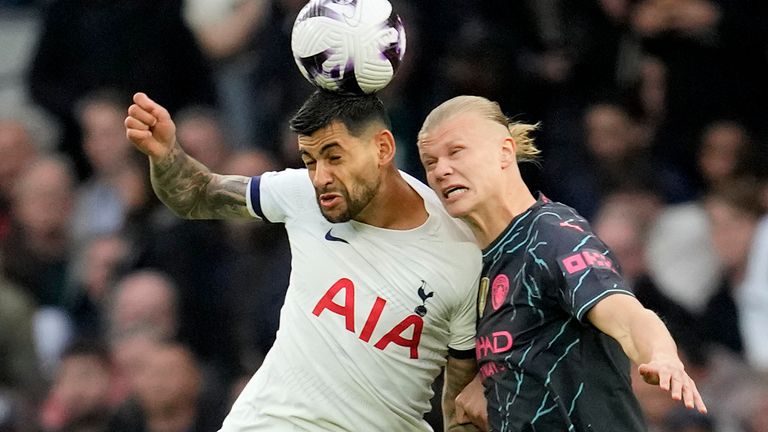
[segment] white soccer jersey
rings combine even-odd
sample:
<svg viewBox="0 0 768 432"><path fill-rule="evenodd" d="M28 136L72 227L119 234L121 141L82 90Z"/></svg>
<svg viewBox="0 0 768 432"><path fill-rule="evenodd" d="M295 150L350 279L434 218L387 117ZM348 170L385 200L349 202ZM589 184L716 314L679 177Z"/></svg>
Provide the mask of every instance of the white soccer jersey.
<svg viewBox="0 0 768 432"><path fill-rule="evenodd" d="M409 230L383 229L353 221L335 224L328 222L321 214L307 170L287 170L251 178L247 202L252 214L272 222L285 222L292 253L292 272L275 342L261 367L247 385L235 403L222 428L226 432L265 431L431 431L423 416L430 408L431 384L445 364L449 349L466 352L474 349L477 284L481 263L480 254L468 229L448 215L433 192L420 182L404 173L404 177L424 199L430 217L422 226Z"/></svg>

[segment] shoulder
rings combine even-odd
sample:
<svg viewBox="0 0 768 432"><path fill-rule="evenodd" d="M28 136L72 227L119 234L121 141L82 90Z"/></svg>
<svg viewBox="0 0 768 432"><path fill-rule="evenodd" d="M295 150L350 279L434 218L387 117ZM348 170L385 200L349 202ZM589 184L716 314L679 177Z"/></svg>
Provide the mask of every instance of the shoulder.
<svg viewBox="0 0 768 432"><path fill-rule="evenodd" d="M599 239L593 231L590 223L575 210L567 205L555 202L549 202L538 208L532 215L531 230L532 228L531 242L543 247L537 247L537 256L551 260L556 260L560 263L572 256L585 253L596 256L606 257L611 254L603 242Z"/></svg>
<svg viewBox="0 0 768 432"><path fill-rule="evenodd" d="M282 171L268 172L251 178L248 186L246 200L252 208L250 212L271 222L283 222L291 216L302 214L316 209L317 205L313 186L305 169L287 169Z"/></svg>
<svg viewBox="0 0 768 432"><path fill-rule="evenodd" d="M587 220L583 217L573 208L558 202L548 202L535 210L531 215L533 228L539 233L539 237L551 240L567 241L576 239L581 240L586 236L593 235L592 227Z"/></svg>
<svg viewBox="0 0 768 432"><path fill-rule="evenodd" d="M276 171L266 172L259 176L253 177L251 182L256 182L260 188L272 190L282 188L290 189L299 188L312 188L311 182L305 169L286 169L281 171Z"/></svg>

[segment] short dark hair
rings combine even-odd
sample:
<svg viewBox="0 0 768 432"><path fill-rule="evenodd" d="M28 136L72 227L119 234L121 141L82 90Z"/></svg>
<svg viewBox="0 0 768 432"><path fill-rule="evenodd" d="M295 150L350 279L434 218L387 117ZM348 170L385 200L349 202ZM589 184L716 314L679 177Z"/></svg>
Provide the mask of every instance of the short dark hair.
<svg viewBox="0 0 768 432"><path fill-rule="evenodd" d="M291 130L301 135L310 135L336 121L342 122L352 136L359 136L373 122L377 121L382 123L387 129L391 128L389 117L382 102L375 94L359 95L344 95L324 90L318 90L312 94L289 122Z"/></svg>

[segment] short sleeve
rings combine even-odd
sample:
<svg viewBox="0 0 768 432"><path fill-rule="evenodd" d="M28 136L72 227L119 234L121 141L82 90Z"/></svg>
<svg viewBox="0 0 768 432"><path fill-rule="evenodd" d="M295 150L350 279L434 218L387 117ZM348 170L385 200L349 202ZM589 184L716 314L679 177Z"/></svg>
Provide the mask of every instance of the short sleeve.
<svg viewBox="0 0 768 432"><path fill-rule="evenodd" d="M452 357L459 358L474 358L477 315L477 298L479 279L479 275L466 291L466 295L458 306L450 324L450 333L449 352Z"/></svg>
<svg viewBox="0 0 768 432"><path fill-rule="evenodd" d="M570 314L583 323L588 312L600 299L613 294L624 294L633 295L620 272L620 268L612 253L602 241L595 235L587 222L581 218L574 218L546 226L546 237L551 247L552 259L556 260L559 272L555 275L558 296L562 306Z"/></svg>
<svg viewBox="0 0 768 432"><path fill-rule="evenodd" d="M289 169L277 172L268 172L250 179L246 192L246 204L251 215L268 222L279 223L284 223L293 216L301 212L314 210L318 211L314 191L306 171L302 169Z"/></svg>

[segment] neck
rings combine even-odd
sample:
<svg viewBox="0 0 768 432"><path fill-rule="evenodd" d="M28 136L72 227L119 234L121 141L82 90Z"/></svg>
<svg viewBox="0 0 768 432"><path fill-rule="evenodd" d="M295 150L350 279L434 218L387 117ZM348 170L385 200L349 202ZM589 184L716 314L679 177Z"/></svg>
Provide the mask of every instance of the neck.
<svg viewBox="0 0 768 432"><path fill-rule="evenodd" d="M482 248L486 248L505 230L512 220L535 204L536 200L524 183L521 181L508 188L496 199L488 199L462 219L469 225L475 236L478 245Z"/></svg>
<svg viewBox="0 0 768 432"><path fill-rule="evenodd" d="M398 170L394 168L383 171L381 183L376 195L355 220L366 224L382 228L400 230L404 230L416 228L424 223L428 216L422 197L407 183Z"/></svg>

